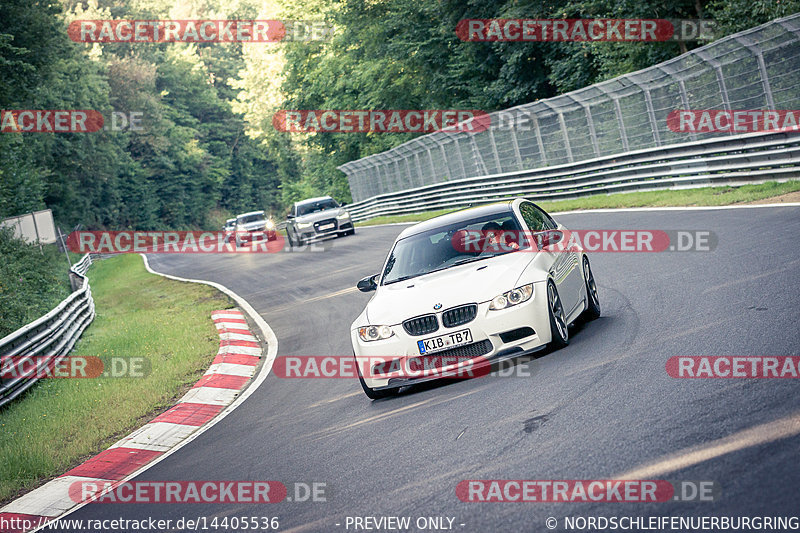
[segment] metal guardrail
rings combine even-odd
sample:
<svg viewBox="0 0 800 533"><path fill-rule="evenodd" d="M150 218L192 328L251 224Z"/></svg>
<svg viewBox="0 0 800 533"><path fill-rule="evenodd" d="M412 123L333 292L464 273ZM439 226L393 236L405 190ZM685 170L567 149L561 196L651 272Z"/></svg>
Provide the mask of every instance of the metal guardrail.
<svg viewBox="0 0 800 533"><path fill-rule="evenodd" d="M721 39L654 66L561 95L494 112L488 127L479 131L441 131L417 137L394 148L338 166L347 176L354 202L349 208L357 221L381 215L410 213L482 203L513 195L534 195L534 199L551 200L608 192L747 183L796 178L796 144L783 148L793 134L736 135L734 131L675 131L668 125L670 113L681 109L754 110L795 110L800 108L800 84L796 83L800 67L800 12Z"/></svg>
<svg viewBox="0 0 800 533"><path fill-rule="evenodd" d="M44 316L8 335L0 340L0 361L12 356L15 369L26 368L34 361L44 364L51 368L69 353L85 328L90 324L96 314L88 279L85 275L92 262L92 257L88 253L70 269L70 278L74 291L55 308ZM7 379L0 379L0 407L13 400L36 382L36 377L12 376Z"/></svg>
<svg viewBox="0 0 800 533"><path fill-rule="evenodd" d="M419 187L381 195L346 206L354 220L361 221L381 215L399 215L488 203L515 196L529 196L536 200L570 199L606 193L688 188L712 185L733 185L800 179L800 131L762 132L734 136L710 138L700 141L639 150L577 162L522 171L482 176Z"/></svg>

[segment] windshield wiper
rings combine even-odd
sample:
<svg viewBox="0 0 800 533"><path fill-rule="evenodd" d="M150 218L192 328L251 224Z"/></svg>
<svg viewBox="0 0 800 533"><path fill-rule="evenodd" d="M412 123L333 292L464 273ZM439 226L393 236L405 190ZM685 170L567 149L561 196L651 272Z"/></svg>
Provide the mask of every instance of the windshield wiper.
<svg viewBox="0 0 800 533"><path fill-rule="evenodd" d="M390 281L386 281L382 284L386 285L399 282L406 281L406 280L426 274L427 272L426 273L409 275L403 276L399 278Z"/></svg>
<svg viewBox="0 0 800 533"><path fill-rule="evenodd" d="M448 265L424 272L411 275L403 276L397 279L389 281L384 281L384 285L400 282L413 278L441 271L452 267L477 261L497 256L502 254L496 254L492 255L465 258Z"/></svg>
<svg viewBox="0 0 800 533"><path fill-rule="evenodd" d="M480 256L461 259L447 266L446 268L450 267L464 264L469 263L480 260L485 259L489 257L493 257L493 255L487 255L485 256Z"/></svg>

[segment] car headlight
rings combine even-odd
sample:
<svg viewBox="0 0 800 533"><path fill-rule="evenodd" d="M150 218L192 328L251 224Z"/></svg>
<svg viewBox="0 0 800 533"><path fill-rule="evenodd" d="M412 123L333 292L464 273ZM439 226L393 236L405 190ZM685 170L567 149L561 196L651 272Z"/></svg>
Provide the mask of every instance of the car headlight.
<svg viewBox="0 0 800 533"><path fill-rule="evenodd" d="M298 229L303 229L308 228L312 226L312 223L307 223L299 222L296 224Z"/></svg>
<svg viewBox="0 0 800 533"><path fill-rule="evenodd" d="M392 337L394 333L391 327L386 325L371 325L369 326L357 328L360 339L367 342L386 339Z"/></svg>
<svg viewBox="0 0 800 533"><path fill-rule="evenodd" d="M492 310L501 310L524 302L528 300L533 296L534 290L533 282L531 283L514 289L497 296L492 300L489 309Z"/></svg>
<svg viewBox="0 0 800 533"><path fill-rule="evenodd" d="M336 219L345 219L350 218L350 217L349 213L345 211L341 214L337 215Z"/></svg>
<svg viewBox="0 0 800 533"><path fill-rule="evenodd" d="M272 219L268 219L266 222L265 226L266 230L274 230L276 226L273 220Z"/></svg>

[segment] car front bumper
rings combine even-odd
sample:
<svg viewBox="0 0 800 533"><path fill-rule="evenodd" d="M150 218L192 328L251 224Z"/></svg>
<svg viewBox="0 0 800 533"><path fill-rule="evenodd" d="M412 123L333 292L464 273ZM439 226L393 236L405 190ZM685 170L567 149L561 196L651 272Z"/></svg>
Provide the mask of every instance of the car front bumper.
<svg viewBox="0 0 800 533"><path fill-rule="evenodd" d="M340 220L335 219L328 224L333 224L332 228L322 229L326 224L315 223L310 226L302 228L294 227L296 235L303 240L307 241L315 239L320 239L332 236L336 236L345 232L351 231L354 227L350 218Z"/></svg>
<svg viewBox="0 0 800 533"><path fill-rule="evenodd" d="M244 231L236 232L235 236L237 243L254 242L262 242L265 240L272 241L277 239L277 230L257 230L255 231Z"/></svg>
<svg viewBox="0 0 800 533"><path fill-rule="evenodd" d="M441 313L436 313L440 329L427 335L417 336L409 335L400 323L392 326L394 335L388 339L365 342L359 338L357 329L351 330L351 340L358 365L367 386L376 389L400 387L449 376L454 377L471 377L470 370L542 348L551 341L551 335L545 283L536 283L533 297L526 302L503 310L489 310L489 302L479 303L476 318L465 324L450 328L442 326ZM440 358L456 362L437 371L425 372L408 372L407 360L421 357L417 342L426 339L468 329L473 337L470 344L428 354L431 359ZM371 369L382 361L397 361L404 372L373 375ZM487 341L491 344L483 355L470 356L468 345L474 351L480 348L479 344ZM485 375L484 371L475 375ZM384 368L391 368L389 363Z"/></svg>

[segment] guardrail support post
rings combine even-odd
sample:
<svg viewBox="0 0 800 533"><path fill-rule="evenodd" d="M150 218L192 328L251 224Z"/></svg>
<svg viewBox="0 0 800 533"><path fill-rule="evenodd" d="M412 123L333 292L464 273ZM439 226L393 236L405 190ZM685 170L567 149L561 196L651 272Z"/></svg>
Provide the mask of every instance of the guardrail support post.
<svg viewBox="0 0 800 533"><path fill-rule="evenodd" d="M497 149L496 142L493 130L491 127L488 130L489 135L494 158L495 160L498 171L498 173L502 173L503 171L499 156L498 150Z"/></svg>
<svg viewBox="0 0 800 533"><path fill-rule="evenodd" d="M644 94L647 110L652 129L655 146L660 147L662 143L661 142L660 134L658 128L651 96L649 90L641 88Z"/></svg>
<svg viewBox="0 0 800 533"><path fill-rule="evenodd" d="M684 80L679 80L679 84L680 92L681 99L684 109L690 109L690 105L688 99L687 93ZM697 141L697 135L694 131L690 131L689 133L691 141Z"/></svg>
<svg viewBox="0 0 800 533"><path fill-rule="evenodd" d="M592 143L594 154L597 156L600 156L599 145L590 109L588 105L580 103L585 113Z"/></svg>
<svg viewBox="0 0 800 533"><path fill-rule="evenodd" d="M458 137L454 137L454 142L456 146L456 150L458 155L458 159L461 169L461 178L463 179L467 178L467 176L464 162L463 155Z"/></svg>
<svg viewBox="0 0 800 533"><path fill-rule="evenodd" d="M531 118L539 152L542 160L543 166L547 166L548 164L547 157L542 138L537 116L535 113L531 113Z"/></svg>
<svg viewBox="0 0 800 533"><path fill-rule="evenodd" d="M516 170L519 171L523 170L521 155L515 128L511 127L509 129L511 137L515 155L516 163Z"/></svg>
<svg viewBox="0 0 800 533"><path fill-rule="evenodd" d="M629 147L626 129L623 118L621 107L618 98L612 98L615 109L615 112L618 123L620 133L620 137L623 149L624 153L625 152L629 151Z"/></svg>
<svg viewBox="0 0 800 533"><path fill-rule="evenodd" d="M574 162L574 158L569 140L569 136L567 130L564 117L562 113L557 113L558 120L560 125L569 162Z"/></svg>

